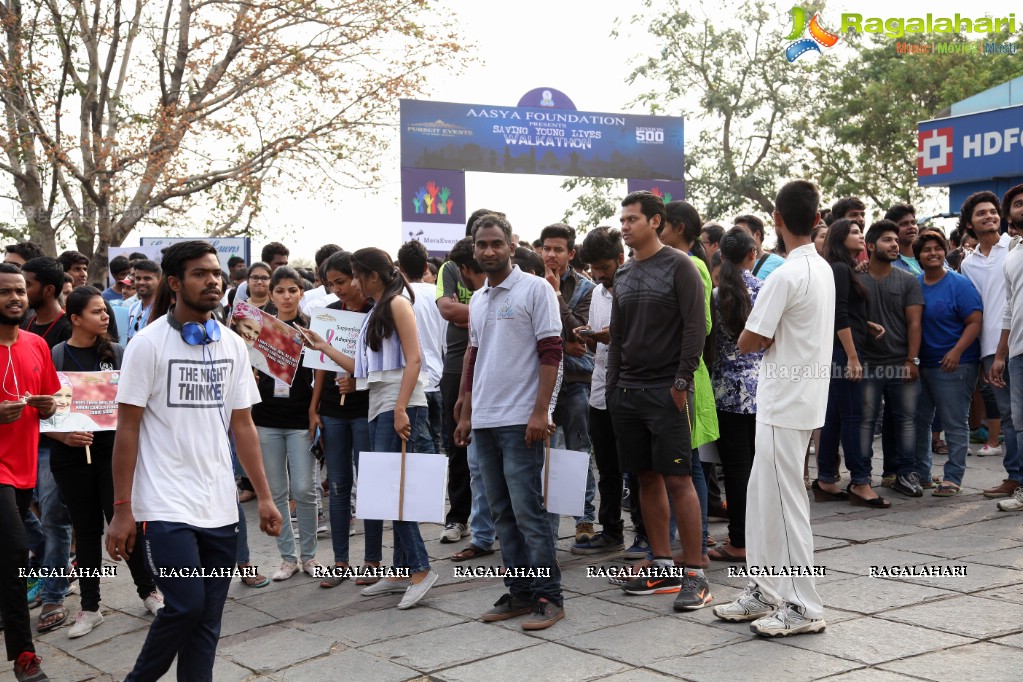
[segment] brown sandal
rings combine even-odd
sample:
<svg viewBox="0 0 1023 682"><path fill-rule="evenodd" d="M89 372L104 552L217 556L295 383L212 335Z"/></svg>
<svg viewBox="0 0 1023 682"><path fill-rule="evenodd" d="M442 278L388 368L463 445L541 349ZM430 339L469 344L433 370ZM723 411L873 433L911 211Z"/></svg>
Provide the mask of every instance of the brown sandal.
<svg viewBox="0 0 1023 682"><path fill-rule="evenodd" d="M355 579L355 585L360 586L367 586L376 584L380 579L380 577L371 575L363 575ZM381 565L377 564L375 565L367 563L363 568L372 569L379 569Z"/></svg>
<svg viewBox="0 0 1023 682"><path fill-rule="evenodd" d="M473 559L494 554L495 552L494 548L488 549L484 549L472 543L449 558L454 562L462 562Z"/></svg>

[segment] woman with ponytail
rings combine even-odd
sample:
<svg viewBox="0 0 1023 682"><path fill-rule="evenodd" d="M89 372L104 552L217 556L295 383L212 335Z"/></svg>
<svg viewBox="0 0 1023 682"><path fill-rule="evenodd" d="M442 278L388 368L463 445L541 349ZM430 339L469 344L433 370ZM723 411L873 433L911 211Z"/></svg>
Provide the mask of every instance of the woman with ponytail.
<svg viewBox="0 0 1023 682"><path fill-rule="evenodd" d="M763 351L742 355L737 346L737 340L744 328L763 282L750 273L756 261L756 244L750 233L741 228L732 228L722 236L720 246L721 262L718 287L713 291L713 301L718 325L716 338L717 354L711 369L720 433L718 448L724 474L729 524L729 545L716 548L708 554L712 560L740 562L745 560L745 521L747 488L753 463L756 426L756 392L758 375Z"/></svg>
<svg viewBox="0 0 1023 682"><path fill-rule="evenodd" d="M366 248L355 252L350 261L353 274L364 297L375 302L372 310L365 320L357 341L354 359L338 352L316 333L307 332L309 345L330 357L347 372L368 385L370 450L376 452L400 452L402 441L413 443L417 434L427 427L428 411L425 391L420 379L422 360L413 306L414 292L386 252L376 248ZM409 570L412 579L390 578L364 588L362 593L366 596L394 593L404 593L398 609L409 609L422 599L439 577L430 567L428 555L417 522L394 520L392 524L394 536L393 566Z"/></svg>
<svg viewBox="0 0 1023 682"><path fill-rule="evenodd" d="M81 609L68 633L71 638L85 636L104 620L99 610L100 580L104 518L109 523L113 516L114 501L112 467L114 431L78 432L49 432L44 435L52 439L50 467L63 501L67 507L76 536L78 567L96 572L94 577L81 576ZM52 348L52 356L57 372L84 372L115 371L120 369L124 349L118 344L113 343L107 335L110 320L100 291L90 286L75 288L66 301L66 313L72 326L72 338ZM147 609L154 615L164 604L145 565L143 552L137 551L130 554L127 563L138 594Z"/></svg>

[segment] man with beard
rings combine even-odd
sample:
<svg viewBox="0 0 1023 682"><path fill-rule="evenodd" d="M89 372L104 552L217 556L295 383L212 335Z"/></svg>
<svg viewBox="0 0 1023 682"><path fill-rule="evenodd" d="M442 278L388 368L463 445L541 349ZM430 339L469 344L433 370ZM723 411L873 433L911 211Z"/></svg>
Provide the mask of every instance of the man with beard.
<svg viewBox="0 0 1023 682"><path fill-rule="evenodd" d="M866 249L870 254L867 271L856 275L867 292L867 319L880 324L886 332L879 338L870 340L862 349L863 371L863 410L861 424L861 446L866 458L872 449L874 429L883 396L885 407L885 417L882 431L883 483L901 493L913 497L923 496L922 485L932 485L930 481L920 481L915 471L915 417L920 388L918 363L923 305L923 295L918 279L892 265L900 256L899 236L900 229L893 221L883 220L871 225L866 234Z"/></svg>
<svg viewBox="0 0 1023 682"><path fill-rule="evenodd" d="M545 269L544 276L557 296L563 331L564 375L554 415L554 423L563 429L565 449L589 454L591 446L588 426L590 385L593 368L593 354L571 331L587 324L594 283L576 272L569 264L575 257L575 231L567 225L558 223L546 227L541 231L542 255ZM594 509L593 504L596 488L592 468L588 466L583 516L576 517L576 544L587 546L593 536Z"/></svg>
<svg viewBox="0 0 1023 682"><path fill-rule="evenodd" d="M178 679L211 680L222 615L235 563L238 532L238 509L228 430L233 431L238 457L258 496L260 528L272 536L280 533L282 519L271 499L250 409L259 397L243 341L210 315L220 302L222 277L216 250L207 242L189 241L169 246L162 261L166 277L158 296L156 314L173 294L177 304L137 333L124 355L118 392L118 421L113 455L114 517L107 532L107 551L116 562L136 551L143 551L166 606L157 616L127 681L155 681L165 674L177 655Z"/></svg>
<svg viewBox="0 0 1023 682"><path fill-rule="evenodd" d="M36 482L39 420L52 416L57 407L52 396L60 387L47 344L37 335L19 329L29 305L25 279L16 265L5 263L0 265L0 345L8 352L0 388L0 548L0 603L8 660L13 660L15 677L20 682L42 682L49 679L41 670L32 640L31 624L25 594L25 582L18 570L28 568L27 541L22 519L28 509Z"/></svg>
<svg viewBox="0 0 1023 682"><path fill-rule="evenodd" d="M923 271L913 253L912 245L919 234L919 228L916 221L916 210L911 204L896 204L886 211L884 219L894 222L897 226L899 232L898 236L900 255L893 263L893 267L906 271L915 276L921 275Z"/></svg>
<svg viewBox="0 0 1023 682"><path fill-rule="evenodd" d="M548 435L549 408L562 358L561 319L554 292L544 280L526 274L511 263L512 233L508 220L492 213L479 219L472 228L476 261L487 275L487 285L473 294L470 303L470 331L460 417L454 436L457 445L467 446L472 432L486 492L502 547L504 567L526 571L528 575L505 577L507 591L482 618L487 623L529 614L521 625L524 630L543 630L564 617L562 589L555 542L544 506L541 473L544 462L544 442Z"/></svg>
<svg viewBox="0 0 1023 682"><path fill-rule="evenodd" d="M129 309L127 338L129 342L148 322L157 288L160 284L161 274L160 266L151 260L142 260L136 262L134 266L136 295L137 299Z"/></svg>
<svg viewBox="0 0 1023 682"><path fill-rule="evenodd" d="M599 476L600 506L598 517L602 530L584 543L578 543L570 549L573 554L587 555L624 549L624 526L621 519L623 478L619 464L613 423L606 403L605 388L614 275L624 262L624 250L620 231L600 226L587 234L579 251L580 259L589 266L594 278L599 285L593 292L590 300L588 324L573 329L573 336L595 351L591 390L589 396L588 429ZM643 529L637 525L637 540L626 554L627 559L642 548L641 558L645 557L645 548L639 547Z"/></svg>
<svg viewBox="0 0 1023 682"><path fill-rule="evenodd" d="M1001 234L1001 203L993 193L984 191L971 194L964 203L960 215L960 228L978 241L977 247L962 260L961 273L971 281L980 293L984 308L988 313L984 318L980 337L981 349L981 363L984 381L981 385L981 394L989 390L999 412L1001 432L1004 436L1004 452L1003 465L1007 475L1000 485L984 490L984 496L993 499L1012 496L1015 490L1023 484L1023 465L1020 460L1016 430L1011 407L1011 385L1005 380L1003 387L988 380L1001 335L1006 294L1005 264L1012 238L1007 234ZM977 452L978 456L1003 455L1003 450L996 442L993 447L986 444Z"/></svg>

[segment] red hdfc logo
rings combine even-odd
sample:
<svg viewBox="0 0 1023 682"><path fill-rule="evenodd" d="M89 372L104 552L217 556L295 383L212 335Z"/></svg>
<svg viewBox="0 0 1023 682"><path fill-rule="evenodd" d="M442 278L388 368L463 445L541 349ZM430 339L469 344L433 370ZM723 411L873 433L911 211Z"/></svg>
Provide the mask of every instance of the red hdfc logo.
<svg viewBox="0 0 1023 682"><path fill-rule="evenodd" d="M953 165L953 128L947 127L918 133L918 177L922 177L947 173L952 171Z"/></svg>

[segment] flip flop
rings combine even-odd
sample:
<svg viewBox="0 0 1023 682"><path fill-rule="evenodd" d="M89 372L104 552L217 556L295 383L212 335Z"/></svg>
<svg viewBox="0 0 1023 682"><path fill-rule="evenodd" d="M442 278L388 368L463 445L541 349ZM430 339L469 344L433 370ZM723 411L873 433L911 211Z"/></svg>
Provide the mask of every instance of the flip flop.
<svg viewBox="0 0 1023 682"><path fill-rule="evenodd" d="M960 492L960 486L947 481L942 481L933 491L931 496L942 497L950 497L958 495Z"/></svg>
<svg viewBox="0 0 1023 682"><path fill-rule="evenodd" d="M494 554L496 550L492 549L484 549L474 544L470 543L467 547L449 557L454 562L462 562L473 559Z"/></svg>
<svg viewBox="0 0 1023 682"><path fill-rule="evenodd" d="M726 551L723 547L719 547L708 552L709 558L714 561L719 561L735 563L746 563L746 557L733 555Z"/></svg>
<svg viewBox="0 0 1023 682"><path fill-rule="evenodd" d="M56 629L63 625L67 618L67 612L62 605L50 604L44 604L39 619L37 626L37 632L42 633L48 632ZM45 623L43 622L52 618L56 619ZM48 609L46 608L51 606L56 608Z"/></svg>
<svg viewBox="0 0 1023 682"><path fill-rule="evenodd" d="M947 445L944 440L940 439L932 442L932 451L934 454L947 455L949 454L949 450Z"/></svg>

